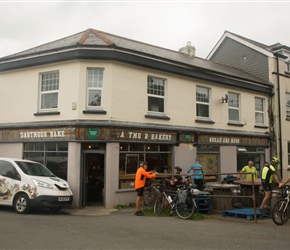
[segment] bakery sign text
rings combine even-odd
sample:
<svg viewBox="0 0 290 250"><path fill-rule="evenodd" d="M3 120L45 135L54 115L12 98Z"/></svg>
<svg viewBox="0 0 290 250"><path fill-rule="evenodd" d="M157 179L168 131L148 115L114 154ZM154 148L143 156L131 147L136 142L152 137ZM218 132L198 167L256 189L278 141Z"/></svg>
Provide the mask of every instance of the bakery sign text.
<svg viewBox="0 0 290 250"><path fill-rule="evenodd" d="M164 133L156 133L138 132L133 132L129 131L127 132L121 131L119 137L120 139L124 138L125 139L144 140L159 141L171 141L172 139L172 135Z"/></svg>
<svg viewBox="0 0 290 250"><path fill-rule="evenodd" d="M54 131L35 131L19 132L19 135L21 139L32 138L61 138L65 137L65 131L59 130L61 131L57 131L58 130Z"/></svg>
<svg viewBox="0 0 290 250"><path fill-rule="evenodd" d="M238 144L240 143L240 139L239 138L235 138L219 137L209 137L209 142L212 143L221 143L234 144Z"/></svg>

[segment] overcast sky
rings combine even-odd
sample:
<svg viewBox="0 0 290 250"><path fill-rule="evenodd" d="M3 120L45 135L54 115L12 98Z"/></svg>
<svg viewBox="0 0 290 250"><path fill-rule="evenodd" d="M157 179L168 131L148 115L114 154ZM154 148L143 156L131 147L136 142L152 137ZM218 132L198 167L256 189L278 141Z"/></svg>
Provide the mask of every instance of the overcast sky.
<svg viewBox="0 0 290 250"><path fill-rule="evenodd" d="M188 40L196 49L196 56L204 58L207 56L226 30L267 45L279 42L290 47L290 25L289 21L290 9L290 1L169 1L82 1L54 1L50 0L44 1L0 1L0 58L81 32L91 28L169 49L176 50L185 46Z"/></svg>

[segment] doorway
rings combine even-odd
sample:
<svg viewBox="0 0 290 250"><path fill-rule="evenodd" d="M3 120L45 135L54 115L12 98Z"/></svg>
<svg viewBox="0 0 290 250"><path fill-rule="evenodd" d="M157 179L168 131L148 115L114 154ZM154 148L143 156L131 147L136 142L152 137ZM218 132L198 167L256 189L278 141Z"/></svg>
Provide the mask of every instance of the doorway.
<svg viewBox="0 0 290 250"><path fill-rule="evenodd" d="M89 206L104 206L104 194L105 166L105 151L92 150L90 151L83 151L83 166L82 170L83 174L82 183L82 207Z"/></svg>

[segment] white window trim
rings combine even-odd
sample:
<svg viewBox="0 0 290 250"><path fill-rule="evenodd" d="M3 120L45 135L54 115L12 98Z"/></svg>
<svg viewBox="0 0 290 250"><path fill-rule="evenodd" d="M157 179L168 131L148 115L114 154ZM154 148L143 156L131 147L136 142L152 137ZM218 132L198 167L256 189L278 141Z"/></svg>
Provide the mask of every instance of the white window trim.
<svg viewBox="0 0 290 250"><path fill-rule="evenodd" d="M98 110L103 110L104 102L104 68L98 67L88 67L87 70L86 86L87 88L86 107L87 109ZM103 76L102 87L89 87L89 70L97 70L95 69L102 70L103 72ZM100 90L101 92L101 102L100 106L89 105L89 96L90 90Z"/></svg>
<svg viewBox="0 0 290 250"><path fill-rule="evenodd" d="M257 97L255 97L255 114L258 113L258 114L262 114L263 118L263 122L261 123L257 123L255 118L255 124L258 125L264 125L265 123L265 98ZM257 110L256 107L256 99L258 99L262 100L262 103L263 111Z"/></svg>
<svg viewBox="0 0 290 250"><path fill-rule="evenodd" d="M290 105L288 105L288 100L290 103L290 93L286 93L285 97L286 107L286 118L288 118L289 120L290 116ZM288 99L287 97L288 95ZM289 116L288 114L289 112Z"/></svg>
<svg viewBox="0 0 290 250"><path fill-rule="evenodd" d="M42 97L45 95L53 93L57 93L57 99L59 95L59 71L50 71L52 72L48 72L40 73L39 76L39 111L43 112L48 111L54 111L58 110L58 100L57 103L57 107L53 108L43 108L41 107L42 103ZM58 73L58 89L56 90L44 91L40 90L42 89L42 77L45 75L53 74L54 73Z"/></svg>
<svg viewBox="0 0 290 250"><path fill-rule="evenodd" d="M146 89L147 93L147 112L148 114L161 115L165 115L166 113L165 99L166 97L166 80L162 78L149 75L147 77L147 81L148 83L148 78L150 77L154 79L162 80L164 84L164 94L163 96L161 95L148 94L148 84ZM155 98L162 99L163 101L164 110L163 112L159 111L149 111L148 108L149 101L149 97L153 97Z"/></svg>
<svg viewBox="0 0 290 250"><path fill-rule="evenodd" d="M201 86L196 86L196 104L207 105L209 110L209 112L208 117L205 117L196 115L197 118L199 119L210 120L211 118L211 112L210 97L210 92L211 94L210 88ZM208 97L209 101L207 102L205 102L197 101L197 88L199 88L206 89L208 92ZM197 115L197 111L196 109L196 113Z"/></svg>
<svg viewBox="0 0 290 250"><path fill-rule="evenodd" d="M229 95L228 106L228 114L230 109L234 110L238 110L238 120L231 120L229 116L228 118L229 122L235 123L239 123L241 120L241 112L240 108L241 104L240 101L241 103L241 95L239 93L229 92L228 95ZM237 95L238 99L238 107L234 107L230 106L231 101L232 101L230 97L231 94L236 95Z"/></svg>

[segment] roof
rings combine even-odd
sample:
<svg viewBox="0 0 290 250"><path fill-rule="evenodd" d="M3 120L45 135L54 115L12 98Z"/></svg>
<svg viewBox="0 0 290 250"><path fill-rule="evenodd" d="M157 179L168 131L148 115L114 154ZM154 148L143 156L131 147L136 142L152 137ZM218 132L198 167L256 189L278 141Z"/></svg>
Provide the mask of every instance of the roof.
<svg viewBox="0 0 290 250"><path fill-rule="evenodd" d="M276 43L272 45L266 45L262 43L252 40L234 33L233 32L225 31L223 35L219 40L207 57L207 59L211 58L211 57L217 49L222 42L228 37L237 41L239 41L246 44L253 49L254 49L268 56L274 56L274 53L279 50L283 49L290 50L290 47L283 45L279 43Z"/></svg>
<svg viewBox="0 0 290 250"><path fill-rule="evenodd" d="M211 61L197 57L190 57L180 52L167 49L115 35L94 29L89 29L70 36L35 47L24 51L0 58L0 73L1 71L1 65L8 65L16 61L27 60L30 58L41 57L55 53L74 50L91 49L91 50L106 49L118 51L122 51L124 53L129 53L140 56L173 64L177 64L183 67L189 67L192 69L197 69L200 71L206 71L218 75L226 75L226 76L260 83L269 84L241 70Z"/></svg>

